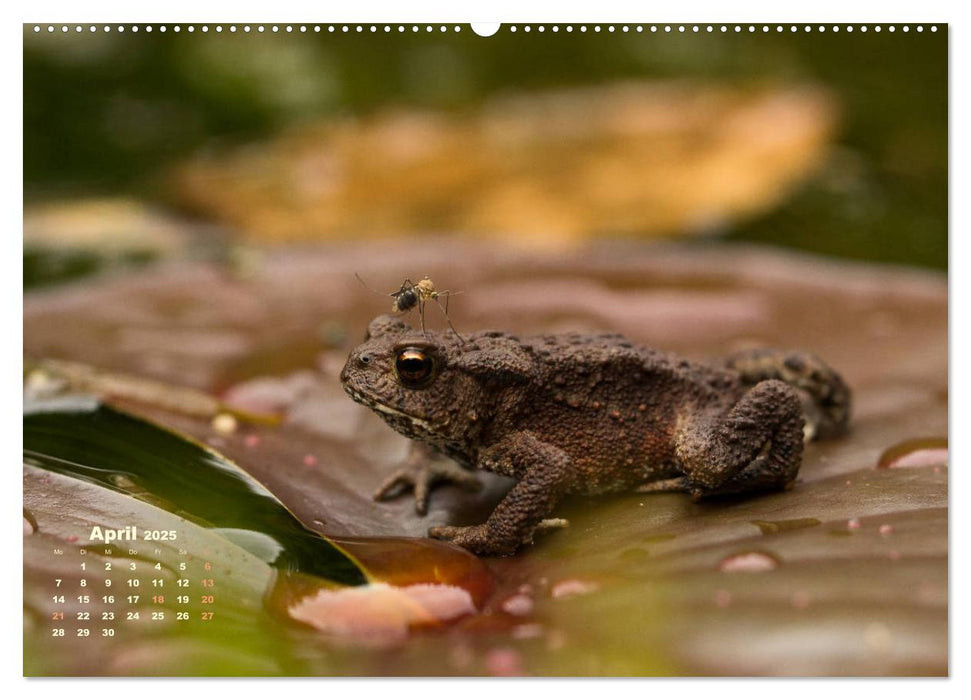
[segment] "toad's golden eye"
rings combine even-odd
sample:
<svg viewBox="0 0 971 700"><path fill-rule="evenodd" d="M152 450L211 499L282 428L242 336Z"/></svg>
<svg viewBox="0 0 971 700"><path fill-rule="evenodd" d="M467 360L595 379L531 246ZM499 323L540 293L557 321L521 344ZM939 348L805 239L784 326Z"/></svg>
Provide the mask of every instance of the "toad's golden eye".
<svg viewBox="0 0 971 700"><path fill-rule="evenodd" d="M405 348L397 353L395 360L395 369L399 378L404 385L413 388L418 388L424 385L432 378L434 367L433 359L420 348Z"/></svg>

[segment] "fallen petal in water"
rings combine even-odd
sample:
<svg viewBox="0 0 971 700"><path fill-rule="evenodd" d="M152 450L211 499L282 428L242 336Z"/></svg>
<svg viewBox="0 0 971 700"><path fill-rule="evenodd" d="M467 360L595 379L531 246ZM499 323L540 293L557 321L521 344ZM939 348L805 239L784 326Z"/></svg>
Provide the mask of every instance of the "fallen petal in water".
<svg viewBox="0 0 971 700"><path fill-rule="evenodd" d="M412 628L437 626L477 611L468 592L458 587L438 584L419 584L400 588L381 583L335 590L321 589L314 594L289 605L287 612L291 618L307 624L321 631L370 646L386 646L404 640Z"/></svg>

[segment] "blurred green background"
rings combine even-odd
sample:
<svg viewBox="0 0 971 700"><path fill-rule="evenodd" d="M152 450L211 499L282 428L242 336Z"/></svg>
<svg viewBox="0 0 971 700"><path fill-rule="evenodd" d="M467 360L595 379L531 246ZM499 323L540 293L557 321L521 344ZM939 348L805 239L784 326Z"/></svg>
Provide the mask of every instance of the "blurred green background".
<svg viewBox="0 0 971 700"><path fill-rule="evenodd" d="M762 242L837 256L945 269L947 265L947 198L948 30L943 24L934 31L853 31L771 31L713 32L650 32L593 30L510 32L507 26L488 39L475 36L467 25L446 32L378 31L302 33L214 33L104 32L34 33L32 25L24 27L24 181L26 205L84 196L128 194L148 202L159 200L158 174L194 153L265 138L293 126L333 116L370 113L389 106L466 107L494 94L604 83L622 79L683 78L730 84L821 84L838 95L841 115L837 143L826 164L784 204L762 217L737 224L724 233L729 239Z"/></svg>

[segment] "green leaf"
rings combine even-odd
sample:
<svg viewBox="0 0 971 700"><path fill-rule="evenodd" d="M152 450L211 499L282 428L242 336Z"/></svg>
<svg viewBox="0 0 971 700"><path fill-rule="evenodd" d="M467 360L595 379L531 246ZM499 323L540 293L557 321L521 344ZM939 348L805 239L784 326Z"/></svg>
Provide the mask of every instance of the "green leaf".
<svg viewBox="0 0 971 700"><path fill-rule="evenodd" d="M24 516L32 531L24 540L24 675L231 675L286 673L288 660L279 654L281 629L264 609L263 601L275 578L270 566L221 535L218 530L203 527L143 501L86 481L25 465L24 470ZM122 529L136 522L139 532L177 530L176 540L89 543L86 535L94 527ZM201 580L211 578L216 586L203 589ZM207 604L202 595L214 594L215 604ZM63 596L64 602L52 606L52 596ZM62 621L52 620L52 611L65 615ZM66 631L62 638L52 636L57 627ZM140 579L137 588L128 579Z"/></svg>
<svg viewBox="0 0 971 700"><path fill-rule="evenodd" d="M24 462L33 466L80 479L132 495L177 514L200 525L221 529L224 536L279 570L298 571L344 585L362 585L369 579L360 565L343 550L321 536L306 529L272 494L223 456L209 448L146 421L114 409L89 398L70 397L26 406L24 414Z"/></svg>

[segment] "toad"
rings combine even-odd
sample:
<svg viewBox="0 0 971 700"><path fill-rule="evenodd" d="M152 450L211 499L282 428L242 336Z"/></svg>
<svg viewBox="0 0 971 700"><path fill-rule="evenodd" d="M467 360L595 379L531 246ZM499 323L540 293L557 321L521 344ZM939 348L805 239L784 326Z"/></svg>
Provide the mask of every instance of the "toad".
<svg viewBox="0 0 971 700"><path fill-rule="evenodd" d="M431 486L450 481L473 489L479 484L472 471L482 469L511 477L517 481L482 525L430 527L429 536L449 541L482 555L509 555L530 541L565 494L595 495L632 491L682 491L699 498L780 490L791 487L800 468L804 440L845 434L850 416L850 391L839 375L810 353L761 349L740 352L717 364L702 364L636 344L617 334L573 334L521 337L500 331L480 331L463 339L453 332L417 332L396 316L385 315L371 321L364 343L352 350L340 377L346 393L381 416L392 428L419 443L405 467L391 476L375 495L384 500L407 487L414 490L418 511L424 514ZM430 459L442 452L457 464Z"/></svg>

